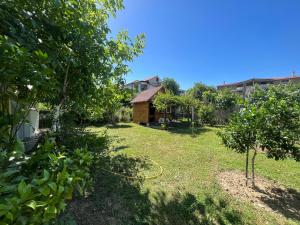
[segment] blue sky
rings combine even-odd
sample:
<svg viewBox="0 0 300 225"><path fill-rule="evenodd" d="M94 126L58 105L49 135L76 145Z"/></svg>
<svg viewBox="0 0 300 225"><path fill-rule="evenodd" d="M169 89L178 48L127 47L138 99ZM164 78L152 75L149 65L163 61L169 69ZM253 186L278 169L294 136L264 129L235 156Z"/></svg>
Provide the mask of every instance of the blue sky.
<svg viewBox="0 0 300 225"><path fill-rule="evenodd" d="M186 89L192 86L196 82L201 82L211 85L215 85L257 77L273 77L288 76L294 71L300 75L300 0L184 0L124 0L125 9L117 14L117 18L110 21L110 26L114 34L122 30L127 30L132 37L140 33L146 33L146 46L143 54L131 64L132 73L128 74L126 80L131 81L137 79L142 79L154 75L162 77L172 77L180 84L181 88Z"/></svg>

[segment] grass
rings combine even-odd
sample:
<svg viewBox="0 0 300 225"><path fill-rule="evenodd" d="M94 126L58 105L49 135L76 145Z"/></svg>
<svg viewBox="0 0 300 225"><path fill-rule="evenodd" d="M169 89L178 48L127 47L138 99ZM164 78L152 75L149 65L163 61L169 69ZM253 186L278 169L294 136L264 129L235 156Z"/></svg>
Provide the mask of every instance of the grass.
<svg viewBox="0 0 300 225"><path fill-rule="evenodd" d="M100 171L98 189L94 194L94 198L97 198L102 214L101 218L109 216L102 224L157 224L168 225L201 224L295 224L300 223L293 218L289 218L255 208L250 204L239 201L223 192L217 182L216 175L223 170L244 170L244 156L223 147L216 133L218 128L205 127L196 129L193 136L190 128L175 128L168 131L141 126L131 123L108 127L108 133L114 140L112 144L114 151L112 157L119 157L118 165L126 165L127 170L131 166L133 170L141 168L135 162L125 163L127 159L142 156L147 156L163 167L163 174L159 178L133 181ZM300 164L292 160L276 161L266 158L264 154L260 153L257 158L257 174L278 182L289 188L300 191ZM159 167L154 165L148 173L152 175L159 173ZM89 127L94 132L102 132L104 127ZM116 171L125 172L120 167ZM132 174L137 175L136 171Z"/></svg>

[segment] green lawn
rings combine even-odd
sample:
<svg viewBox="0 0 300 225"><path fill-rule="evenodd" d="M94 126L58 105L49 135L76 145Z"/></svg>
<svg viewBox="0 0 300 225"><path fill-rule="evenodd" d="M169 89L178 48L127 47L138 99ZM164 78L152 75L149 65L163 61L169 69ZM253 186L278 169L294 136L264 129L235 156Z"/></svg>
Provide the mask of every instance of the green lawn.
<svg viewBox="0 0 300 225"><path fill-rule="evenodd" d="M103 172L99 183L95 189L94 200L97 207L102 210L102 217L109 217L102 224L160 224L164 225L205 224L231 224L297 224L296 218L289 218L254 208L251 204L241 202L223 192L217 182L216 175L223 170L244 170L244 156L223 147L216 133L218 128L205 127L196 129L194 137L189 128L178 128L167 131L131 124L122 124L112 127L108 127L108 133L113 139L112 147L115 151L111 154L113 158L119 156L118 163L127 166L133 165L134 169L139 167L132 162L127 162L128 157L147 156L162 166L163 170L163 175L155 179L147 179L139 182ZM300 188L300 164L292 160L276 161L266 158L262 153L257 156L257 174L276 181L289 188L295 189L299 194ZM144 172L149 176L159 174L159 166L154 165ZM104 127L91 127L92 132L102 132ZM120 172L127 172L119 168Z"/></svg>

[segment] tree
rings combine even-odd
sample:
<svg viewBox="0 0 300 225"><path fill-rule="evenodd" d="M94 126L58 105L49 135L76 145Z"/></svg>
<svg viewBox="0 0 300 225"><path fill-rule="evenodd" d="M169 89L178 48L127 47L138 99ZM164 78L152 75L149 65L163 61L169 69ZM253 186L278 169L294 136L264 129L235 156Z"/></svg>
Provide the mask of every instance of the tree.
<svg viewBox="0 0 300 225"><path fill-rule="evenodd" d="M193 87L187 91L187 93L200 101L203 101L204 99L204 92L205 92L209 91L213 93L216 92L216 89L213 87L208 86L202 83L195 83Z"/></svg>
<svg viewBox="0 0 300 225"><path fill-rule="evenodd" d="M159 93L155 98L153 102L154 107L159 111L164 112L164 124L166 128L167 126L167 109L178 104L178 101L177 96L171 95L173 94L166 92L168 93Z"/></svg>
<svg viewBox="0 0 300 225"><path fill-rule="evenodd" d="M116 38L111 38L108 20L110 16L115 15L116 11L123 8L122 0L83 0L79 1L69 0L50 1L46 0L35 1L27 0L8 0L0 2L0 70L1 74L0 79L0 177L1 188L0 221L4 224L48 224L65 209L67 199L71 199L75 191L81 194L91 180L90 168L98 154L93 154L87 149L83 147L76 147L67 145L63 146L58 142L54 144L46 139L44 144L38 145L34 152L25 153L23 143L18 139L16 134L21 125L25 122L30 108L36 106L38 102L50 105L50 109L54 109L54 131L59 131L62 112L84 112L102 108L106 105L112 105L120 99L123 77L129 69L127 64L142 52L144 35L137 36L134 41L129 38L126 32L119 33ZM86 137L82 136L75 142L86 145L79 140Z"/></svg>
<svg viewBox="0 0 300 225"><path fill-rule="evenodd" d="M288 86L271 86L268 90L256 89L250 99L245 102L241 111L234 115L229 124L225 129L224 132L220 134L225 145L226 146L240 153L247 153L246 160L246 177L248 180L248 160L249 150L253 148L252 167L252 182L255 186L255 161L258 150L266 151L267 157L277 160L291 157L300 162L300 151L297 142L299 141L300 123L300 109L298 96L298 92L296 92Z"/></svg>
<svg viewBox="0 0 300 225"><path fill-rule="evenodd" d="M199 105L199 101L191 96L192 95L181 95L183 96L178 96L178 104L181 108L181 109L191 122L191 123L194 122L192 116L192 110L194 110L195 111Z"/></svg>
<svg viewBox="0 0 300 225"><path fill-rule="evenodd" d="M166 90L171 92L174 95L178 95L180 92L180 87L178 83L172 78L164 78L162 81L162 86L164 86Z"/></svg>
<svg viewBox="0 0 300 225"><path fill-rule="evenodd" d="M216 119L217 119L219 123L225 124L228 123L229 119L234 112L238 110L238 104L241 100L241 97L237 94L228 89L220 89L222 90L218 90L216 94L215 99L214 105L216 110Z"/></svg>
<svg viewBox="0 0 300 225"><path fill-rule="evenodd" d="M228 89L222 89L218 91L215 98L215 100L216 108L220 110L225 110L234 111L235 108L240 100L240 96L237 94Z"/></svg>
<svg viewBox="0 0 300 225"><path fill-rule="evenodd" d="M2 22L0 26L1 35L7 42L20 47L31 59L38 54L44 58L44 64L38 64L41 68L35 73L13 73L17 80L25 80L31 87L31 92L38 93L39 101L51 104L55 110L54 117L54 130L59 129L59 117L63 111L71 110L80 110L94 107L96 101L99 106L107 103L106 90L110 91L112 87L120 86L123 81L123 75L129 71L127 63L142 52L144 35L137 36L134 42L129 38L127 32L120 32L115 39L109 37L110 31L107 22L111 15L115 15L116 11L123 8L122 1L96 0L73 1L69 0L59 1L47 1L9 0L1 3L0 18ZM39 72L43 69L43 73Z"/></svg>
<svg viewBox="0 0 300 225"><path fill-rule="evenodd" d="M200 103L199 107L197 111L197 114L199 118L200 119L202 124L209 124L211 126L215 125L216 121L216 110L214 105L209 103L208 104Z"/></svg>

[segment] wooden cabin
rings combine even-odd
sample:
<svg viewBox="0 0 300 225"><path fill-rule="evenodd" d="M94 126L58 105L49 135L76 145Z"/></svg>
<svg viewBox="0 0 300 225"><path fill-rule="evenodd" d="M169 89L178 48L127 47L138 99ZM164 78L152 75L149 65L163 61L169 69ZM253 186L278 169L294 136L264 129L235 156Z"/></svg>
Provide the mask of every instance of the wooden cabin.
<svg viewBox="0 0 300 225"><path fill-rule="evenodd" d="M131 102L133 106L133 122L143 124L147 124L153 122L158 122L160 118L164 117L163 113L157 111L153 105L153 101L155 97L158 93L164 93L165 91L164 87L160 86L158 87L154 87L150 89L143 91L136 96Z"/></svg>

